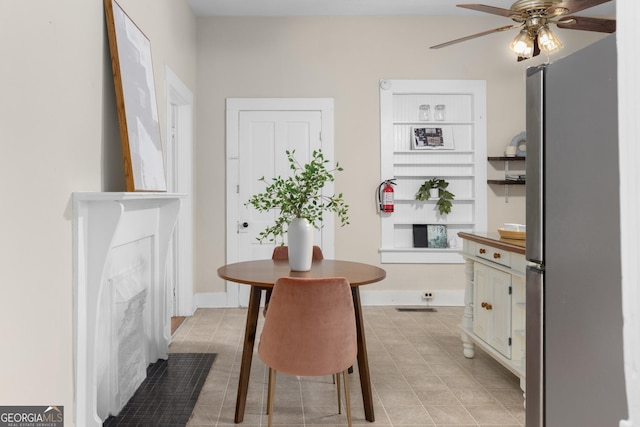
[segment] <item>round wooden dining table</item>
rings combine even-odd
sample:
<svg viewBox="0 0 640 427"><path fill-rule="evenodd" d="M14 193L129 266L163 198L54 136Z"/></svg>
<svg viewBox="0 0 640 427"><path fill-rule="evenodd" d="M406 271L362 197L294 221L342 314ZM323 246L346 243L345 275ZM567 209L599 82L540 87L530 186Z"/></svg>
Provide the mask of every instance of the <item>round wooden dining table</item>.
<svg viewBox="0 0 640 427"><path fill-rule="evenodd" d="M310 271L302 272L290 271L288 260L273 260L269 259L235 263L222 266L217 270L218 276L226 280L251 286L248 305L242 358L236 405L235 422L239 423L243 421L246 403L252 359L258 321L262 291L271 289L277 280L282 277L324 278L331 277L345 277L351 285L356 320L358 353L357 358L365 415L365 419L371 422L375 422L370 376L367 353L362 310L359 290L360 286L380 281L386 277L386 271L378 267L362 263L348 261L324 259L313 262Z"/></svg>

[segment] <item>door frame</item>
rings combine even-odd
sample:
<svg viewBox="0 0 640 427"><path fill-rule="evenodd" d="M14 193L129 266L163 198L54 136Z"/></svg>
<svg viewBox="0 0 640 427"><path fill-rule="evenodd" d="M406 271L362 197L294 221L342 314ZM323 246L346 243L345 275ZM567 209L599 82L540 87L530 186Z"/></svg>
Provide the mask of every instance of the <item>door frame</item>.
<svg viewBox="0 0 640 427"><path fill-rule="evenodd" d="M239 239L237 238L240 214L240 207L244 202L239 200L238 192L239 188L239 135L240 113L244 111L319 111L321 115L321 147L326 158L334 161L334 100L330 98L226 98L226 105L226 259L227 263L239 262ZM324 226L321 231L323 244L323 252L326 258L334 258L334 220L333 215L328 215L324 220ZM231 282L226 282L227 306L235 307L239 306L239 284ZM333 193L333 183L328 183L326 189L329 194Z"/></svg>
<svg viewBox="0 0 640 427"><path fill-rule="evenodd" d="M172 302L171 311L171 316L191 316L194 312L195 308L193 304L193 266L194 262L193 253L193 94L174 72L169 67L165 65L166 115L166 151L167 179L168 191L176 193L182 193L186 195L182 200L179 214L172 238L171 246L173 254L173 259L168 261L172 263L171 277L167 277L172 286L175 282L175 291L171 289Z"/></svg>

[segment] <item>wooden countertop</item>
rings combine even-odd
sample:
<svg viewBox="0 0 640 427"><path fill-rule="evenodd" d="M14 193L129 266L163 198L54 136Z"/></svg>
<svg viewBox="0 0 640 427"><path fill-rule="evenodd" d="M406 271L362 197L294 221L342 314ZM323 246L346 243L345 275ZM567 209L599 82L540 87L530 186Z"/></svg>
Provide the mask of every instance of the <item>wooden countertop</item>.
<svg viewBox="0 0 640 427"><path fill-rule="evenodd" d="M501 238L498 232L481 232L471 233L459 232L458 235L460 238L489 245L508 251L524 255L525 254L526 240L517 240Z"/></svg>

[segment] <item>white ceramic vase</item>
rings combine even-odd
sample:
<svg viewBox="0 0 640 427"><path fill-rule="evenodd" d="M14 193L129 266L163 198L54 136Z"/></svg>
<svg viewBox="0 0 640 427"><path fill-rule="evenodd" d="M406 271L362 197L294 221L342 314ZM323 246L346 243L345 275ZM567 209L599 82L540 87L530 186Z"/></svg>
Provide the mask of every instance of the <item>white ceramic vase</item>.
<svg viewBox="0 0 640 427"><path fill-rule="evenodd" d="M307 271L311 270L313 245L313 226L304 218L294 218L289 225L287 233L289 263L291 271Z"/></svg>
<svg viewBox="0 0 640 427"><path fill-rule="evenodd" d="M430 188L429 191L430 195L430 199L438 199L439 197L439 189L437 188Z"/></svg>

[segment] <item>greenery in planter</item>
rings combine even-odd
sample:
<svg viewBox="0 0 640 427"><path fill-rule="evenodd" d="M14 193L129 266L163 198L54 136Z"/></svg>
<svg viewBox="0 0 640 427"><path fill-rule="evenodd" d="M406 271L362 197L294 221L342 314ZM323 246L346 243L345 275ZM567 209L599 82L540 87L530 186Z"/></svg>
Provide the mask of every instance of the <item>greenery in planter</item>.
<svg viewBox="0 0 640 427"><path fill-rule="evenodd" d="M341 227L350 223L347 214L349 206L344 202L342 193L337 195L323 196L321 192L326 183L335 181L334 172L344 170L337 162L334 169L326 169L329 161L325 159L321 150L313 150L311 162L302 166L294 157L295 150L287 150L286 153L293 175L286 178L278 177L274 178L269 182L263 177L259 179L267 184L264 192L252 196L245 204L253 206L257 210L261 212L279 208L280 212L274 225L267 228L259 234L258 240L261 242L266 239L273 242L284 237L285 227L295 218L306 218L314 228L319 229L318 223L322 221L323 213L327 211L336 213L341 222Z"/></svg>
<svg viewBox="0 0 640 427"><path fill-rule="evenodd" d="M448 191L447 188L449 184L446 180L435 177L434 178L424 182L419 189L415 196L415 200L426 201L430 199L430 189L438 189L438 200L436 204L441 215L451 213L452 204L451 202L454 198L454 194Z"/></svg>

